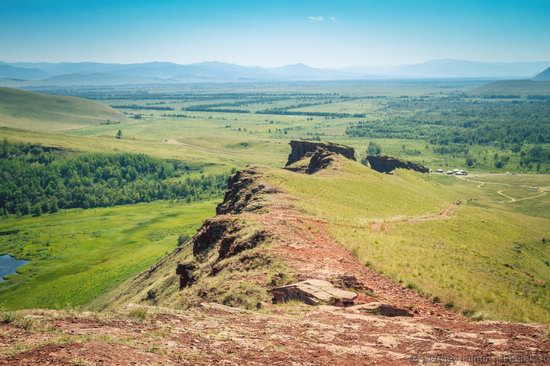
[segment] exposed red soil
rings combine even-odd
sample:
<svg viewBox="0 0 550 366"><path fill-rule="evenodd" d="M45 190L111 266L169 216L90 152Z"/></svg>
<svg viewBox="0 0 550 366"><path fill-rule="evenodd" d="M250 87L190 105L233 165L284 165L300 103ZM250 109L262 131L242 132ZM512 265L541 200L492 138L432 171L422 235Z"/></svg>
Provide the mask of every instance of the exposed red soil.
<svg viewBox="0 0 550 366"><path fill-rule="evenodd" d="M369 289L368 296L364 297L364 301L374 300L389 303L398 307L413 309L415 314L456 319L460 316L410 289L404 287L375 271L363 265L347 250L330 236L326 228L327 224L322 220L299 213L291 208L291 200L286 194L278 192L271 195L270 200L269 211L256 215L256 221L262 224L263 230L267 231L274 240L276 253L296 270L300 279L311 278L330 280L343 276L353 276ZM446 207L438 213L420 216L426 220L430 217L437 219L450 217L461 203L456 202Z"/></svg>
<svg viewBox="0 0 550 366"><path fill-rule="evenodd" d="M459 360L468 362L463 364L484 364L472 361L473 356L492 364L507 364L510 357L529 359L534 364L549 364L549 342L535 326L508 323L458 322L452 319L432 318L424 316L389 318L366 314L352 308L272 306L261 312L252 312L216 305L185 311L151 308L149 318L144 322L133 321L123 314L116 314L116 320L98 320L83 314L75 317L59 312L34 312L30 314L42 325L51 325L53 330L38 330L24 331L12 325L1 325L2 338L9 339L9 346L2 342L0 349L0 365L209 365L213 364L282 365L294 364L307 365L399 365L417 364L421 360L446 359L435 364L448 364ZM17 343L24 343L30 350L16 350ZM45 336L49 337L51 344L42 343Z"/></svg>

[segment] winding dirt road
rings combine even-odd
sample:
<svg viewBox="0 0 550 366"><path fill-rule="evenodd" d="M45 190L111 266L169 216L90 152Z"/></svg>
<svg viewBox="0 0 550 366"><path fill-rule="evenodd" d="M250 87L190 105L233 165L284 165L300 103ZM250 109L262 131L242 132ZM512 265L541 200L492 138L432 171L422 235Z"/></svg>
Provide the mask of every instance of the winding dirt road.
<svg viewBox="0 0 550 366"><path fill-rule="evenodd" d="M520 198L515 198L504 193L503 194L504 189L496 191L496 193L502 196L507 199L506 203L511 203L523 201L537 198L546 195L550 190L550 186L542 187L537 186L521 185L511 184L507 183L493 182L486 182L470 179L463 177L456 177L459 179L470 182L478 184L475 188L482 188L485 184L500 185L511 187L518 187L531 189L535 189L541 193L537 195L528 197Z"/></svg>

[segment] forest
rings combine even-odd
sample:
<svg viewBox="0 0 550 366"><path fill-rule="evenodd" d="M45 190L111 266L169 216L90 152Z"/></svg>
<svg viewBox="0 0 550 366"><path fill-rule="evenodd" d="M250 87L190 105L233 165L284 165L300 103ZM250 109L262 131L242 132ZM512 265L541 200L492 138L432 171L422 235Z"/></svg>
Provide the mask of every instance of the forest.
<svg viewBox="0 0 550 366"><path fill-rule="evenodd" d="M550 101L536 101L518 100L513 103L496 101L491 103L483 103L467 98L451 97L442 98L436 103L421 98L401 99L390 102L385 108L390 116L376 123L360 121L350 125L346 131L346 135L358 137L402 138L411 139L426 139L429 143L439 145L457 144L480 145L488 145L496 142L510 144L537 143L541 144L550 141ZM404 114L408 111L415 111L412 116Z"/></svg>
<svg viewBox="0 0 550 366"><path fill-rule="evenodd" d="M211 198L221 194L226 186L227 175L204 175L194 178L187 176L191 171L191 167L181 162L173 162L147 156L142 154L122 153L78 153L39 145L12 143L5 139L1 143L0 154L0 214L32 215L37 216L49 212L56 212L60 209L103 207L159 200L173 200L182 199L188 202Z"/></svg>
<svg viewBox="0 0 550 366"><path fill-rule="evenodd" d="M541 164L550 164L550 149L546 146L550 141L550 102L546 100L531 100L525 99L510 101L496 100L489 102L461 96L448 96L437 99L415 98L401 98L388 102L383 110L387 111L387 117L376 121L359 121L349 123L345 132L347 136L374 139L402 139L423 140L432 146L433 153L443 155L459 155L467 158L472 146L494 147L498 150L508 152L519 157L519 167L539 170ZM510 156L501 156L497 153L493 158L495 168L502 168L507 162Z"/></svg>

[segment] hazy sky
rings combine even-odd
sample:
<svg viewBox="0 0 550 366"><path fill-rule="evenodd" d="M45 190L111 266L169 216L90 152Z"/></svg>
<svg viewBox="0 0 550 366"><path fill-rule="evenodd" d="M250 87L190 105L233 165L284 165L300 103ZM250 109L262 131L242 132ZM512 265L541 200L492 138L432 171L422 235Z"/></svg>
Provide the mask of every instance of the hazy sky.
<svg viewBox="0 0 550 366"><path fill-rule="evenodd" d="M244 0L224 1L202 0L191 1L161 0L148 1L140 0L0 0L0 61L95 61L128 63L132 62L167 61L186 63L215 60L248 65L272 66L299 63L320 67L366 66L370 65L414 63L436 58L455 58L485 61L550 60L550 0L360 0L308 1L302 0L252 1Z"/></svg>

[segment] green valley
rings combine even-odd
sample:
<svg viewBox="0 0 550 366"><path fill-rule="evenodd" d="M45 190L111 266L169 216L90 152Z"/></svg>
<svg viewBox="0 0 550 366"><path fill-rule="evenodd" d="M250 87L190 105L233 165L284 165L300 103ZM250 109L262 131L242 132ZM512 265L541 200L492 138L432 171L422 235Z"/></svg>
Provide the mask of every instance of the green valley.
<svg viewBox="0 0 550 366"><path fill-rule="evenodd" d="M39 217L11 217L0 221L0 251L31 261L18 270L19 274L9 276L7 281L0 283L0 296L2 305L9 309L34 308L53 308L82 307L98 296L111 289L126 279L146 269L178 246L178 237L187 238L194 234L204 219L214 214L215 201L193 202L156 202L106 208L63 210L54 214L46 214Z"/></svg>
<svg viewBox="0 0 550 366"><path fill-rule="evenodd" d="M21 164L20 172L54 168L61 172L65 163L73 167L77 181L68 177L48 178L67 191L81 192L91 199L86 205L66 204L53 214L16 217L13 213L32 214L55 191L51 184L29 180L32 174L22 175L28 184L6 186L4 201L13 203L5 208L0 250L32 261L0 286L7 307L84 305L110 290L152 264L175 245L180 230L191 236L202 220L213 215L213 203L222 199L225 176L250 164L269 169L269 181L296 199L295 208L326 221L330 235L364 264L467 315L481 318L547 322L544 300L548 290L548 233L549 181L544 173L550 172L550 140L548 98L527 95L479 95L480 81L404 81L348 81L319 83L229 84L212 85L127 87L97 86L83 89L46 87L34 89L53 94L64 93L72 97L43 96L42 117L27 125L10 109L2 109L0 135L12 149L23 149L25 153L5 153L5 164ZM353 147L360 162L370 151L420 163L434 170L466 169L466 178L437 173L425 175L401 171L392 176L375 173L355 162L311 177L279 170L285 163L290 139L331 141ZM33 104L37 94L3 89L6 104ZM98 180L96 161L126 161L102 182ZM159 171L132 176L131 161L147 161L166 172L160 180ZM427 220L459 202L447 220ZM51 286L58 288L58 299L37 296ZM193 193L175 194L179 186L191 187L207 181ZM34 190L33 201L23 208L24 193ZM133 205L77 210L65 208L107 206L135 203ZM163 194L152 194L160 182L170 189ZM75 292L76 283L87 283L85 292ZM75 265L68 264L80 253L87 253ZM50 232L52 225L62 225L59 234ZM73 117L93 114L94 121ZM116 260L99 259L117 253ZM69 272L76 282L64 282ZM162 239L150 241L160 231ZM81 163L93 168L84 172ZM109 195L98 193L108 187ZM66 104L52 101L65 98Z"/></svg>

